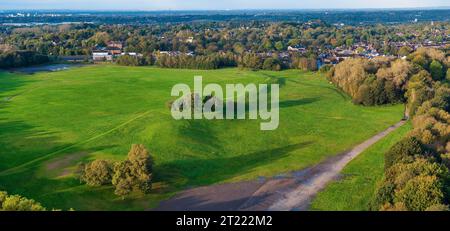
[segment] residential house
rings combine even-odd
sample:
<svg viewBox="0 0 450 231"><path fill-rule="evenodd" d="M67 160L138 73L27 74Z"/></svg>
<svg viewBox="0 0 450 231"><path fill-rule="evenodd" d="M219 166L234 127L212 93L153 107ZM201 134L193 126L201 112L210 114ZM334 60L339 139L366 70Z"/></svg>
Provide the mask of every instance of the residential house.
<svg viewBox="0 0 450 231"><path fill-rule="evenodd" d="M121 42L111 41L107 43L107 47L96 47L96 48L93 52L92 59L95 61L112 61L115 56L119 56L122 55L123 44Z"/></svg>
<svg viewBox="0 0 450 231"><path fill-rule="evenodd" d="M94 61L111 61L113 60L113 56L107 51L101 50L96 50L98 51L93 51L93 57L92 57Z"/></svg>

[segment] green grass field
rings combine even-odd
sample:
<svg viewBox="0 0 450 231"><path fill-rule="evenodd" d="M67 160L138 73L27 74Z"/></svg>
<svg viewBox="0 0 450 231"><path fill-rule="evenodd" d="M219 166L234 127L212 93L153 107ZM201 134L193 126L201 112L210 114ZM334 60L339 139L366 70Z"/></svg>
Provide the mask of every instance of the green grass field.
<svg viewBox="0 0 450 231"><path fill-rule="evenodd" d="M259 176L270 176L280 173L304 168L346 150L399 121L402 116L403 106L364 107L353 105L348 97L339 91L320 74L290 70L279 72L255 72L236 69L225 69L210 71L161 69L150 67L125 67L102 65L77 68L66 71L28 75L0 72L0 189L33 198L49 208L85 210L141 210L153 207L161 200L184 188L217 183L253 179ZM179 83L193 84L194 75L202 75L204 83L263 83L274 77L284 83L280 89L280 124L278 129L273 131L259 131L260 120L173 120L166 102L175 99L169 95L173 85ZM113 194L112 186L92 188L81 184L72 174L78 162L96 159L123 160L133 142L145 144L155 158L154 190L149 195L135 195L123 201Z"/></svg>
<svg viewBox="0 0 450 231"><path fill-rule="evenodd" d="M375 192L377 183L381 181L384 175L384 153L388 151L390 147L402 139L411 128L411 124L407 123L378 142L359 155L346 166L342 172L343 179L329 184L325 189L319 193L313 202L311 208L312 210L335 211L365 211L369 210L369 203Z"/></svg>

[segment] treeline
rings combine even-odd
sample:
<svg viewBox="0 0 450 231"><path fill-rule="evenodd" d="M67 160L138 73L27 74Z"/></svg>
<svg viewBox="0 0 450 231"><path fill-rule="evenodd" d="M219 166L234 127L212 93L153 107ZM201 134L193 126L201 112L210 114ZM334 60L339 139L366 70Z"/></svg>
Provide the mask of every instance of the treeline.
<svg viewBox="0 0 450 231"><path fill-rule="evenodd" d="M283 59L279 58L278 53L274 53L270 56L247 52L241 55L237 55L230 52L224 53L220 52L215 54L203 55L197 55L179 54L175 55L165 54L148 55L143 57L138 57L122 56L118 58L116 62L121 65L134 66L147 65L151 65L153 64L159 67L166 68L202 69L206 70L211 69L216 69L230 67L238 67L243 69L260 70L267 70L278 71L289 68L300 69L307 71L317 71L317 62L315 57L301 57L303 56L286 57Z"/></svg>
<svg viewBox="0 0 450 231"><path fill-rule="evenodd" d="M330 70L328 76L330 81L352 97L353 101L357 104L370 105L377 105L404 102L406 101L405 94L407 92L408 82L414 75L417 78L426 78L421 76L426 75L430 76L429 81L438 81L445 80L446 75L449 64L449 60L442 51L431 49L418 49L417 51L408 56L406 60L397 59L393 60L383 57L376 58L371 60L359 58L360 59L347 59L340 63ZM414 91L416 98L410 102L410 107L416 107L421 104L420 99L424 97L423 94L428 94L426 87L417 87Z"/></svg>
<svg viewBox="0 0 450 231"><path fill-rule="evenodd" d="M116 63L119 65L126 66L137 66L152 65L154 62L152 56L139 56L125 55L121 55L116 59Z"/></svg>
<svg viewBox="0 0 450 231"><path fill-rule="evenodd" d="M119 162L112 163L105 160L98 160L85 164L81 164L79 167L79 175L80 181L90 186L114 185L115 189L115 194L123 198L133 192L147 193L151 190L152 184L153 160L146 148L142 145L133 145L127 156L127 160Z"/></svg>
<svg viewBox="0 0 450 231"><path fill-rule="evenodd" d="M448 204L450 196L449 192L450 188L450 177L449 173L450 163L450 116L449 112L450 90L448 84L443 84L438 82L434 84L435 89L415 112L412 120L413 130L402 140L394 145L385 155L385 178L378 187L371 206L375 210L418 211L445 211L449 210Z"/></svg>
<svg viewBox="0 0 450 231"><path fill-rule="evenodd" d="M279 53L273 53L272 56L261 56L257 54L253 53L247 53L242 56L239 56L236 62L240 68L245 68L255 70L267 70L278 71L290 68L295 69L299 69L307 71L316 71L318 68L317 64L316 57L313 56L309 57L295 55L291 55L287 57L279 58Z"/></svg>
<svg viewBox="0 0 450 231"><path fill-rule="evenodd" d="M385 179L378 185L375 195L370 204L371 210L389 210L422 211L448 210L450 195L450 176L449 172L450 164L450 78L448 69L450 59L440 50L419 48L405 59L390 60L385 58L380 58L371 60L361 59L349 59L342 62L328 72L328 77L332 82L352 97L355 103L366 105L377 105L391 103L406 102L406 112L412 120L413 130L403 139L392 147L385 155Z"/></svg>
<svg viewBox="0 0 450 231"><path fill-rule="evenodd" d="M411 71L411 66L407 61L401 60L392 61L384 58L380 58L371 60L359 58L361 59L348 59L340 63L334 68L331 70L331 74L329 76L330 81L332 82L352 97L353 101L358 104L369 105L378 105L390 103L396 103L404 101L403 95L405 90L405 85Z"/></svg>
<svg viewBox="0 0 450 231"><path fill-rule="evenodd" d="M49 57L47 55L43 55L33 51L1 51L0 49L0 68L4 68L23 67L32 65L36 65L46 63L50 61Z"/></svg>
<svg viewBox="0 0 450 231"><path fill-rule="evenodd" d="M219 53L217 54L203 55L193 56L185 54L177 55L160 54L156 55L156 66L166 68L174 68L197 69L216 69L226 67L232 67L236 66L235 56L231 53Z"/></svg>
<svg viewBox="0 0 450 231"><path fill-rule="evenodd" d="M394 145L385 155L385 178L379 185L371 204L372 210L436 211L448 210L450 195L450 177L449 173L450 163L450 88L448 79L444 79L448 61L442 53L434 50L420 50L412 54L410 58L413 68L405 85L408 112L412 120L413 130L402 140ZM430 65L436 62L440 65Z"/></svg>

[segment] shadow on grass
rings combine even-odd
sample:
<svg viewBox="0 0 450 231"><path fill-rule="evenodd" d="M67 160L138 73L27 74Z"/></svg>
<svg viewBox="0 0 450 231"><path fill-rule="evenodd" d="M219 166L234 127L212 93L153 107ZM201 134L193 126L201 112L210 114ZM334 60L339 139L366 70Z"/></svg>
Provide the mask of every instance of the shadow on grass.
<svg viewBox="0 0 450 231"><path fill-rule="evenodd" d="M264 76L268 77L269 79L270 80L265 83L268 84L279 84L279 86L280 88L285 86L286 84L286 78L284 77L279 77L271 74L265 73L260 73ZM270 88L269 91L270 93Z"/></svg>
<svg viewBox="0 0 450 231"><path fill-rule="evenodd" d="M181 121L182 123L178 128L179 134L204 147L207 146L212 149L217 149L221 147L219 141L217 137L210 127L209 121L203 119L201 120L197 120L191 119L193 120L185 120Z"/></svg>
<svg viewBox="0 0 450 231"><path fill-rule="evenodd" d="M312 84L304 82L301 82L296 80L290 79L289 81L302 85L311 87L320 88L324 88L333 91L339 95L342 99L346 100L350 100L352 98L340 89L340 88L332 86L324 86L317 84Z"/></svg>
<svg viewBox="0 0 450 231"><path fill-rule="evenodd" d="M77 143L69 143L61 142L57 132L47 131L35 126L20 120L9 120L13 115L9 114L6 110L9 106L11 102L7 102L0 105L0 175L7 175L19 171L29 171L31 167L39 166L42 162L56 158L68 153L81 152L93 152L114 147L110 145L106 146L93 147L88 149L77 146Z"/></svg>
<svg viewBox="0 0 450 231"><path fill-rule="evenodd" d="M287 156L290 152L307 147L315 142L302 142L277 148L250 153L232 157L204 159L196 158L178 160L155 167L155 181L162 181L167 182L171 185L182 188L217 183L244 173L256 167L267 164Z"/></svg>
<svg viewBox="0 0 450 231"><path fill-rule="evenodd" d="M318 97L314 97L312 98L306 98L293 100L289 100L281 101L279 105L281 109L282 108L286 108L291 107L300 106L313 103L320 100L320 98Z"/></svg>

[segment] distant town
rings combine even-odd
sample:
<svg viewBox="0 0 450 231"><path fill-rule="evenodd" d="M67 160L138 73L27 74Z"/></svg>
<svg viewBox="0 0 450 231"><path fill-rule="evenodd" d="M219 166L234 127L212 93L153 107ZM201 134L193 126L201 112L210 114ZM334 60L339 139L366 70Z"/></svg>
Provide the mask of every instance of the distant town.
<svg viewBox="0 0 450 231"><path fill-rule="evenodd" d="M400 32L394 33L396 37L406 39L385 41L381 44L374 44L368 41L360 41L356 42L352 39L346 40L344 45L336 46L326 44L320 47L310 47L306 44L299 42L294 45L283 45L283 49L275 48L272 50L261 52L262 51L245 50L244 53L254 53L262 59L272 58L276 58L282 62L285 66L289 66L292 62L292 57L305 57L316 56L317 70L324 65L335 65L344 60L350 58L361 58L372 59L377 57L398 58L405 59L408 54L413 52L420 48L448 49L450 45L450 35L447 28L436 27L432 29L428 37L422 40L420 39L423 35L421 31L415 30L407 32ZM95 46L92 50L92 54L89 59L95 62L103 62L107 61L112 62L119 57L124 55L142 58L144 55L136 50L127 47L126 41L107 41L105 46ZM167 50L155 50L150 54L155 61L161 56L179 57L184 56L194 57L201 54L196 54L195 50L187 51L173 50L169 49ZM195 45L199 41L193 36L178 38L178 42L190 45ZM300 24L305 29L311 29L320 26L317 21ZM72 61L88 59L88 56L73 56ZM155 37L156 40L163 42L168 39L164 36ZM427 24L420 24L426 27L435 27L434 21ZM337 30L342 29L345 25L330 25ZM217 49L218 54L224 54L228 51ZM249 27L241 27L237 30L249 30ZM214 31L218 31L225 30L224 28L214 28ZM71 60L71 56L66 56L65 60ZM380 51L387 46L390 50ZM228 36L234 36L229 31Z"/></svg>

